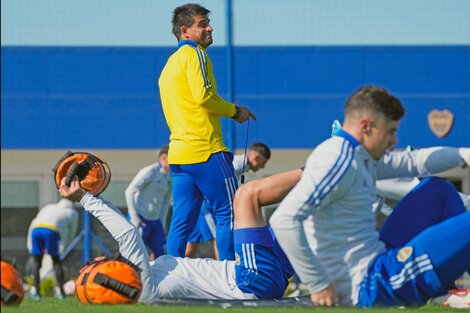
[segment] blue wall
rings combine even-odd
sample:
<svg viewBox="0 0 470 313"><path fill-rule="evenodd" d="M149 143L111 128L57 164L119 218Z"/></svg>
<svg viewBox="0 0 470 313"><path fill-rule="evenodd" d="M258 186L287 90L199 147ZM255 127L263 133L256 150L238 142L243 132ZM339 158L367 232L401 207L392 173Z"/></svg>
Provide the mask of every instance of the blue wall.
<svg viewBox="0 0 470 313"><path fill-rule="evenodd" d="M329 135L331 122L337 118L342 119L342 107L348 95L364 83L377 84L386 87L401 98L408 112L399 131L399 146L411 145L421 147L433 145L470 146L470 46L394 46L332 47L235 47L235 96L237 104L249 106L259 116L259 121L250 125L250 141L259 140L264 141L274 148L312 148ZM167 142L169 134L161 109L156 81L166 60L175 48L113 48L1 47L2 84L2 108L1 149L51 149L84 148L108 149L157 148ZM427 113L434 109L449 109L456 117L452 131L444 138L437 138L427 126ZM224 68L225 62L225 49L215 47L209 49L218 82L219 93L223 96L226 89ZM246 125L236 125L235 130L235 147L241 149L244 145Z"/></svg>

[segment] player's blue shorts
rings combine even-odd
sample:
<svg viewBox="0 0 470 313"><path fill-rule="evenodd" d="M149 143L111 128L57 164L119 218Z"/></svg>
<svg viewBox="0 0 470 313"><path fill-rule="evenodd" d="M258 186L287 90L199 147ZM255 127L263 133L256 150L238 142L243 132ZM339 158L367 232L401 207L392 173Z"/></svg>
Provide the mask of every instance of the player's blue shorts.
<svg viewBox="0 0 470 313"><path fill-rule="evenodd" d="M164 249L165 235L164 228L160 219L156 220L148 220L143 217L139 213L139 217L146 226L138 226L141 230L142 238L146 246L150 248L156 258L164 254ZM130 221L130 217L129 213L127 217Z"/></svg>
<svg viewBox="0 0 470 313"><path fill-rule="evenodd" d="M32 246L31 255L39 255L48 254L52 256L59 256L59 249L58 251L60 237L59 233L49 228L41 227L36 227L31 231Z"/></svg>
<svg viewBox="0 0 470 313"><path fill-rule="evenodd" d="M206 242L211 240L215 238L215 220L212 213L206 207L210 205L205 199L201 208L201 210L198 219L195 226L192 231L188 239L188 243L193 243ZM208 218L211 219L212 229L207 220Z"/></svg>
<svg viewBox="0 0 470 313"><path fill-rule="evenodd" d="M375 259L360 287L358 302L358 306L385 305L422 305L430 298L447 293L448 289L454 288L454 281L466 271L470 271L470 212L466 212L462 202L456 190L450 183L438 178L426 178L407 195L396 207L382 228L380 238L387 245L388 251Z"/></svg>
<svg viewBox="0 0 470 313"><path fill-rule="evenodd" d="M273 246L274 242L268 227L264 227L238 229L234 231L236 269L236 278L237 286L245 293L252 293L259 299L273 299L282 298L288 283L282 268L282 263L273 250Z"/></svg>

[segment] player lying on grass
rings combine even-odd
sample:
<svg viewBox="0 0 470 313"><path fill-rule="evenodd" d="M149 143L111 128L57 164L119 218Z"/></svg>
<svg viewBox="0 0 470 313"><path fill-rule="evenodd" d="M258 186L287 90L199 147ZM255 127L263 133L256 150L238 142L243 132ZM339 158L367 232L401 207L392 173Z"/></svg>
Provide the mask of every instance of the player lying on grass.
<svg viewBox="0 0 470 313"><path fill-rule="evenodd" d="M375 86L362 86L348 100L345 107L345 120L343 128L339 133L317 146L307 161L305 169L299 182L280 204L270 221L278 240L300 278L310 291L312 300L316 304L329 306L337 304L365 306L378 305L422 305L431 297L446 293L456 279L470 268L470 212L466 212L461 199L453 186L438 178L425 179L397 205L379 234L376 229L375 211L373 204L376 198L375 180L405 176L425 176L465 164L470 158L470 148L439 148L422 149L413 154L385 153L396 145L396 133L400 119L405 113L400 101L386 90Z"/></svg>
<svg viewBox="0 0 470 313"><path fill-rule="evenodd" d="M277 244L262 215L261 205L266 205L280 201L299 179L301 170L299 169L276 175L242 186L236 194L234 202L235 242L236 261L218 261L210 259L195 259L175 257L168 255L161 256L154 261L150 261L146 248L136 228L109 202L88 192L81 188L78 177L74 178L69 188L63 178L59 191L62 196L73 201L79 201L83 207L100 221L118 243L121 255L140 268L143 287L139 302L150 303L161 298L233 299L273 299L282 297L287 286L287 280L294 272Z"/></svg>

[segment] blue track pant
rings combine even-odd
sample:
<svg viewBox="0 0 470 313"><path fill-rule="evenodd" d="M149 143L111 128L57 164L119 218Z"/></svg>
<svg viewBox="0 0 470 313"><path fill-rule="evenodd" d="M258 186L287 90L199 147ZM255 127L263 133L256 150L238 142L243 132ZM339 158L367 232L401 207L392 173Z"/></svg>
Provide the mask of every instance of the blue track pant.
<svg viewBox="0 0 470 313"><path fill-rule="evenodd" d="M205 196L214 212L216 227L216 242L220 260L234 260L233 225L233 197L238 186L232 163L233 155L227 152L219 152L211 155L207 162L183 165L170 165L172 180L173 210L167 242L167 253L176 257L184 257L188 239L191 231L194 227L198 218L202 202Z"/></svg>

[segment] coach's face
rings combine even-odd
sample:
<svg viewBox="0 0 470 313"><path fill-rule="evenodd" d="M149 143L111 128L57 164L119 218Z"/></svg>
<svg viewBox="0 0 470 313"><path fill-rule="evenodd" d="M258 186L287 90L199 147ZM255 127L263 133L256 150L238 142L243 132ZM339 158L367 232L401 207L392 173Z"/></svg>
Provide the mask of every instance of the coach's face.
<svg viewBox="0 0 470 313"><path fill-rule="evenodd" d="M372 157L376 160L380 159L386 152L388 150L392 150L396 143L397 143L396 132L398 128L399 121L394 121L389 119L384 116L376 116L375 118L371 119L364 123L363 127L364 137L363 141L363 145Z"/></svg>
<svg viewBox="0 0 470 313"><path fill-rule="evenodd" d="M206 16L198 15L194 17L194 23L190 27L182 26L181 31L183 39L190 40L194 41L204 48L206 48L211 45L213 41L212 37L212 33L213 29L210 25L210 19Z"/></svg>

